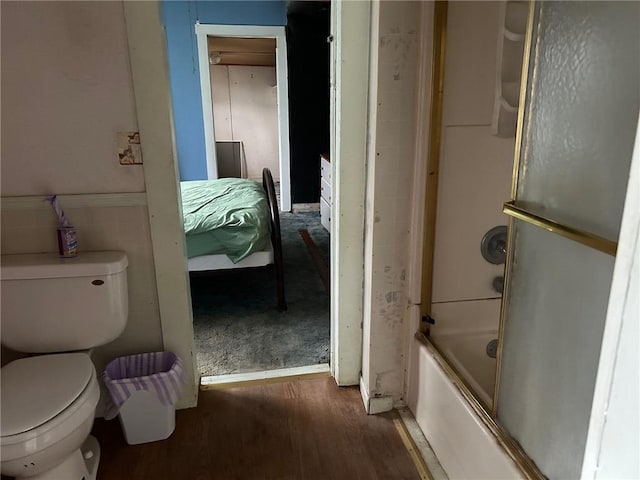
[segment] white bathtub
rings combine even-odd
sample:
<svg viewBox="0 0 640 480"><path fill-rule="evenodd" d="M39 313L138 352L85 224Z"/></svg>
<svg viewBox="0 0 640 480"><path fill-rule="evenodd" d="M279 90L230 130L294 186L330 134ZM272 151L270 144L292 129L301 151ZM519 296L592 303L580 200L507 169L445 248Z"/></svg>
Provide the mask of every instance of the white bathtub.
<svg viewBox="0 0 640 480"><path fill-rule="evenodd" d="M466 333L450 333L432 336L432 341L438 349L458 372L487 408L491 409L495 383L496 359L487 355L486 350L487 344L498 337L497 331L481 331Z"/></svg>
<svg viewBox="0 0 640 480"><path fill-rule="evenodd" d="M463 394L457 384L443 369L436 357L435 350L414 339L411 346L411 360L408 399L408 405L439 460L450 479L489 480L524 479L524 475ZM491 335L485 331L485 335L471 340L464 335L456 335L443 341L454 351L470 342L474 345L479 345ZM478 350L462 348L464 355ZM467 369L466 374L471 375Z"/></svg>

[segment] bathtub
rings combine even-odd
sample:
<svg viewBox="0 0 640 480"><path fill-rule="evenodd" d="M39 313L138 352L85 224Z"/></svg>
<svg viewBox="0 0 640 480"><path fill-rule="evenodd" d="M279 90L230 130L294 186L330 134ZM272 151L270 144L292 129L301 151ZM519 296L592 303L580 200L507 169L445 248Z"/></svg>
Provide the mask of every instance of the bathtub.
<svg viewBox="0 0 640 480"><path fill-rule="evenodd" d="M496 359L489 356L486 352L487 344L491 341L498 338L498 332L494 330L485 331L457 333L435 334L431 336L432 342L460 375L467 384L476 394L487 409L491 409L495 383Z"/></svg>
<svg viewBox="0 0 640 480"><path fill-rule="evenodd" d="M423 342L413 339L411 343L410 355L411 359L409 374L408 405L443 468L451 479L476 479L506 480L523 479L527 477L516 463L512 454L506 450L493 429L484 421L473 403L443 366L438 352L448 348L452 352L450 363L458 362L456 368L461 375L467 375L469 386L475 381L479 388L489 388L491 380L487 380L486 369L478 369L485 374L476 376L485 378L485 387L481 387L482 382L472 376L471 371L477 373L474 367L465 368L460 361L466 355L465 364L470 357L485 365L490 363L481 357L487 342L496 336L492 331L472 334L446 334L444 339L440 338L442 345L437 351L428 339Z"/></svg>

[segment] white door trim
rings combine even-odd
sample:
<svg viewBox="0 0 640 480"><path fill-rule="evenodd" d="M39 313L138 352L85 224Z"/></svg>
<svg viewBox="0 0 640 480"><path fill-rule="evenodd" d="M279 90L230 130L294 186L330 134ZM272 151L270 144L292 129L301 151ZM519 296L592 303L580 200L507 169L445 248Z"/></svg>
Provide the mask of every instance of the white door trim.
<svg viewBox="0 0 640 480"><path fill-rule="evenodd" d="M276 42L276 72L278 117L281 211L291 211L290 158L288 89L287 52L285 26L251 26L206 24L196 23L195 27L198 49L198 56L204 127L206 160L208 179L218 178L217 164L215 147L214 124L208 50L207 45L207 36L216 36L250 38L274 38Z"/></svg>
<svg viewBox="0 0 640 480"><path fill-rule="evenodd" d="M637 474L638 433L637 416L638 374L637 370L639 341L637 334L630 336L634 339L622 344L622 337L634 322L638 322L638 292L633 285L640 276L640 121L639 117L623 214L599 362L581 476L583 480L601 478L603 466L608 476L615 470L615 477L634 478Z"/></svg>
<svg viewBox="0 0 640 480"><path fill-rule="evenodd" d="M175 352L183 361L185 381L182 395L177 404L178 408L194 407L197 401L199 379L196 374L195 361L195 350L185 243L182 220L174 139L170 86L165 36L161 18L159 1L149 2L123 2L138 123L144 160L144 172L160 321L164 349Z"/></svg>
<svg viewBox="0 0 640 480"><path fill-rule="evenodd" d="M364 230L366 170L368 93L369 76L370 16L371 7L369 2L343 2L333 1L331 5L331 33L333 37L331 52L331 83L330 128L331 134L330 153L332 169L331 260L331 363L332 373L338 385L359 385L362 366L364 271Z"/></svg>

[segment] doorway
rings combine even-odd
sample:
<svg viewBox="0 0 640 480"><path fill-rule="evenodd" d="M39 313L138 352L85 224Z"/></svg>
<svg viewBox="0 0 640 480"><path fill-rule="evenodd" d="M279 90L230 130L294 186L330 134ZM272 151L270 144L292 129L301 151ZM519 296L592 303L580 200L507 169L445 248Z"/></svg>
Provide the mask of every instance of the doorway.
<svg viewBox="0 0 640 480"><path fill-rule="evenodd" d="M274 64L276 76L274 87L276 95L278 144L278 163L279 171L277 177L280 183L281 211L290 211L291 205L289 130L289 120L286 35L283 27L221 25L199 24L194 25L198 44L198 56L204 128L207 172L209 180L218 178L219 163L216 145L216 129L220 134L222 126L215 127L214 110L215 104L212 92L212 65L238 64L248 66L247 62L255 64L261 62L271 63L271 49L275 47L275 55ZM238 60L239 52L244 52ZM241 149L239 155L245 154ZM274 46L268 40L275 42Z"/></svg>
<svg viewBox="0 0 640 480"><path fill-rule="evenodd" d="M177 407L184 408L196 405L199 380L196 375L192 318L182 222L178 201L179 195L173 118L166 37L161 2L130 2L124 4L138 120L146 158L158 159L145 165L145 179L161 325L164 347L175 352L184 360L186 385ZM358 385L362 360L362 319L363 271L361 256L365 246L362 235L363 209L352 207L363 203L365 186L364 176L366 133L366 90L361 87L368 77L369 23L369 7L365 2L331 2L331 31L334 38L331 50L332 80L331 89L332 127L331 144L333 181L337 188L333 194L332 253L330 274L333 293L331 309L331 373L339 385ZM172 6L190 17L187 2L174 2ZM177 25L179 31L190 30L184 25Z"/></svg>
<svg viewBox="0 0 640 480"><path fill-rule="evenodd" d="M262 168L269 168L276 183L276 190L279 195L280 176L276 56L276 40L271 38L248 38L207 36L207 41L212 104L207 107L213 111L216 172L209 172L209 178L241 178L261 180Z"/></svg>
<svg viewBox="0 0 640 480"><path fill-rule="evenodd" d="M290 166L291 152L300 130L309 144L319 134L310 127L311 122L299 121L297 127L289 129L289 115L296 116L295 99L300 91L299 83L312 84L308 71L301 80L288 63L287 40L284 27L213 25L197 23L195 29L198 45L204 126L206 145L208 182L212 185L221 178L240 177L253 181L260 180L263 168L270 168L277 192L278 225L272 223L272 234L276 230L282 246L286 310L278 299L278 309L274 308L273 279L269 269L239 268L257 266L250 256L222 270L207 268L207 272L194 271L192 265L198 258L189 250L194 238L187 231L187 239L197 364L203 385L221 380L215 377L278 370L324 365L328 371L330 340L329 232L320 222L320 191L312 203L292 204ZM314 21L327 20L319 40L313 37L325 52L326 68L323 85L326 92L317 91L316 95L325 99L326 123L324 143L327 147L312 152L310 166L314 174L320 176L320 155L328 151L328 90L329 84L327 35L329 26L328 7L323 5L326 15ZM194 182L182 182L183 189L192 187Z"/></svg>

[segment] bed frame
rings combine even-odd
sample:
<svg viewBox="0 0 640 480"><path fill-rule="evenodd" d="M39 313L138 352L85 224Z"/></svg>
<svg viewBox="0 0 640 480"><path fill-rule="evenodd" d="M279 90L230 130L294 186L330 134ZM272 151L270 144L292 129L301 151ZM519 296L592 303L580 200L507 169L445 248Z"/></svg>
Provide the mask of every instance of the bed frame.
<svg viewBox="0 0 640 480"><path fill-rule="evenodd" d="M279 211L272 174L268 168L264 168L262 174L262 184L267 196L270 214L271 232L271 244L267 250L253 253L239 262L234 264L227 255L222 254L193 257L188 259L188 268L189 272L209 271L246 268L261 267L273 264L275 268L275 273L277 289L277 309L283 311L287 309L285 297L283 259Z"/></svg>

